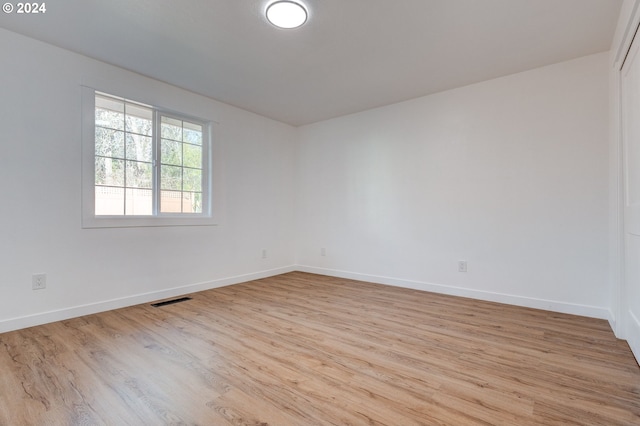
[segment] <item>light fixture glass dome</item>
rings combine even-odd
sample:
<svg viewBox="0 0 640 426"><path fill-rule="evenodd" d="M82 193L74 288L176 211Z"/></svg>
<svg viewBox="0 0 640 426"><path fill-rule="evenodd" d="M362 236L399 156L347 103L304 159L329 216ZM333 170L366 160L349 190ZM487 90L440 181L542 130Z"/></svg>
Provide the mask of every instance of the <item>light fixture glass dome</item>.
<svg viewBox="0 0 640 426"><path fill-rule="evenodd" d="M307 19L307 9L301 4L294 1L283 0L274 2L267 7L266 16L269 22L280 28L291 29L299 27L305 23Z"/></svg>

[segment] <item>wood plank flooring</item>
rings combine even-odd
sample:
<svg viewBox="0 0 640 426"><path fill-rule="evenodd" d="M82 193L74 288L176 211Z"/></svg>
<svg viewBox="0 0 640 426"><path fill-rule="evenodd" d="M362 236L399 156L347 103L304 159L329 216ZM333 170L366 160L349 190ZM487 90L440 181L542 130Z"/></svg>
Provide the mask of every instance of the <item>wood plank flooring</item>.
<svg viewBox="0 0 640 426"><path fill-rule="evenodd" d="M153 425L176 424L230 425L640 425L640 370L625 342L617 340L605 321L296 272L190 295L193 300L157 308L141 305L8 333L0 334L0 425Z"/></svg>

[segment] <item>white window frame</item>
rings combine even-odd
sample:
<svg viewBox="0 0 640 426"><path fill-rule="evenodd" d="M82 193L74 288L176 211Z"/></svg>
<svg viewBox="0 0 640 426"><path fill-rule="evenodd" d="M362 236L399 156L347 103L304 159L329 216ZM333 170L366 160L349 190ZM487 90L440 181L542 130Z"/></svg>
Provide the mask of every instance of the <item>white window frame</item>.
<svg viewBox="0 0 640 426"><path fill-rule="evenodd" d="M209 226L217 224L214 216L212 170L213 166L212 157L212 125L210 121L175 112L154 106L150 106L154 112L154 120L156 124L154 139L159 136L159 115L195 122L203 125L203 152L202 213L161 213L155 204L152 215L95 215L95 101L96 93L102 94L106 92L82 85L82 228L154 227L175 226ZM159 195L159 184L158 179L154 178L153 191ZM160 166L154 148L153 166L156 170ZM128 100L128 98L113 94L108 95ZM154 170L154 176L159 175Z"/></svg>

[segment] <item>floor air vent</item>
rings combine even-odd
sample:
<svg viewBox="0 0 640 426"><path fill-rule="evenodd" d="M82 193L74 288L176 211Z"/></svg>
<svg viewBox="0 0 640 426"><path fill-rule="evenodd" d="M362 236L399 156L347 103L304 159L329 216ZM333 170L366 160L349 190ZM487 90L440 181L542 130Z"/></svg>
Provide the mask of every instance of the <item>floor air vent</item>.
<svg viewBox="0 0 640 426"><path fill-rule="evenodd" d="M179 298L160 302L151 304L151 306L156 307L160 307L190 300L192 299L189 297L181 297L183 298Z"/></svg>

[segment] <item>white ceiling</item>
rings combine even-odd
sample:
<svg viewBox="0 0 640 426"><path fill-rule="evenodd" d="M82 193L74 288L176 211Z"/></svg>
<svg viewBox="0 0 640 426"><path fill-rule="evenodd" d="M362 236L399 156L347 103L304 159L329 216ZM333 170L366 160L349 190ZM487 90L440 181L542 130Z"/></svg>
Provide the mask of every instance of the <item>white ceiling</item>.
<svg viewBox="0 0 640 426"><path fill-rule="evenodd" d="M41 15L0 14L1 27L149 76L292 125L302 125L599 52L609 50L622 0L306 0L311 19L303 27L293 30L275 29L262 16L268 0L59 0L46 3L47 11Z"/></svg>

